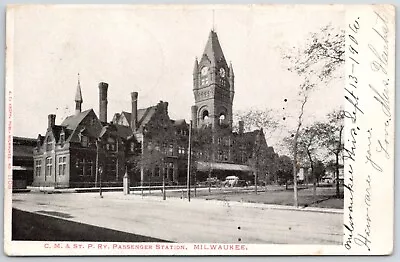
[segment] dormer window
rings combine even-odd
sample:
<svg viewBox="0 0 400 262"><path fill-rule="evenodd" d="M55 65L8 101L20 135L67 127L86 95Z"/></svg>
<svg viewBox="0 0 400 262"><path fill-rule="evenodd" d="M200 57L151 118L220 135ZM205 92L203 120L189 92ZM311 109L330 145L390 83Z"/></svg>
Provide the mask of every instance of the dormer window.
<svg viewBox="0 0 400 262"><path fill-rule="evenodd" d="M111 137L110 136L107 140L106 149L110 151L115 151L115 143L116 141Z"/></svg>
<svg viewBox="0 0 400 262"><path fill-rule="evenodd" d="M88 137L86 136L82 136L81 139L81 143L82 147L88 147Z"/></svg>
<svg viewBox="0 0 400 262"><path fill-rule="evenodd" d="M61 133L60 136L60 143L64 143L65 141L65 133Z"/></svg>
<svg viewBox="0 0 400 262"><path fill-rule="evenodd" d="M130 151L133 152L134 152L135 148L135 144L136 143L132 142L130 144Z"/></svg>
<svg viewBox="0 0 400 262"><path fill-rule="evenodd" d="M52 149L53 145L53 141L51 137L52 136L48 136L46 142L46 147L47 151L53 150Z"/></svg>

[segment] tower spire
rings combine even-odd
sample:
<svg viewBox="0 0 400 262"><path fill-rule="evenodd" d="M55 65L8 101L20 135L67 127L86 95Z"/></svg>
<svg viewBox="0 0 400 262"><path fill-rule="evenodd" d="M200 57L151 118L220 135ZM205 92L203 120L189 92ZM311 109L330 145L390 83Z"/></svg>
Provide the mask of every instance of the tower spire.
<svg viewBox="0 0 400 262"><path fill-rule="evenodd" d="M215 31L215 11L213 8L212 13L212 31Z"/></svg>
<svg viewBox="0 0 400 262"><path fill-rule="evenodd" d="M75 103L76 105L75 110L75 114L77 114L81 113L81 106L83 102L82 94L81 90L80 79L80 75L78 72L78 80L76 92L75 97Z"/></svg>

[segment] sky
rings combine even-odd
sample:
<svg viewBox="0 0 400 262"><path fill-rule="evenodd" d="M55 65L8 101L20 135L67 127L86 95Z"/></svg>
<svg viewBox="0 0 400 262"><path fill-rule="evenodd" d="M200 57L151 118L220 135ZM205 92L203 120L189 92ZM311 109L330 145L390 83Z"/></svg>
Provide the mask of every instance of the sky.
<svg viewBox="0 0 400 262"><path fill-rule="evenodd" d="M47 125L47 114L57 114L56 123L60 124L65 117L74 113L75 104L74 100L79 72L83 99L82 110L93 108L98 116L98 83L103 81L109 83L108 98L108 120L112 119L114 113L131 110L130 92L139 91L138 106L142 108L157 104L160 100L169 102L169 114L172 119L190 119L190 108L194 103L192 80L193 65L196 57L201 57L211 29L215 28L227 62L231 61L235 72L235 98L233 104L233 111L253 108L262 109L274 109L282 127L266 141L278 151L284 152L280 142L295 125L295 116L299 109L298 88L303 80L294 73L287 70L289 63L282 58L290 48L304 46L309 34L330 23L335 27L344 28L344 12L342 6L322 5L318 6L302 5L293 6L275 5L257 5L241 6L237 5L201 6L116 6L26 6L16 9L13 26L14 38L12 42L14 52L6 58L13 61L12 73L14 96L14 135L32 137L45 133ZM343 104L343 80L335 79L327 84L322 83L311 96L305 112L306 124L323 119L326 114Z"/></svg>

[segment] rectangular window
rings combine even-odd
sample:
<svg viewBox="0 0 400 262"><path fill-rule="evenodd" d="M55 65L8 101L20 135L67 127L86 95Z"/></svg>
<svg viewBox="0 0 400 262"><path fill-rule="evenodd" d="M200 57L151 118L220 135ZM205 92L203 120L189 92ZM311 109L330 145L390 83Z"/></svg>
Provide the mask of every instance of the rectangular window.
<svg viewBox="0 0 400 262"><path fill-rule="evenodd" d="M60 135L60 143L64 143L65 141L65 135L66 134L62 133Z"/></svg>
<svg viewBox="0 0 400 262"><path fill-rule="evenodd" d="M84 147L88 147L88 138L89 137L83 136L81 138L81 145Z"/></svg>
<svg viewBox="0 0 400 262"><path fill-rule="evenodd" d="M87 159L85 163L85 167L84 165L85 171L85 175L88 176L93 176L94 174L94 169L93 160L91 159Z"/></svg>
<svg viewBox="0 0 400 262"><path fill-rule="evenodd" d="M62 156L58 158L58 175L61 176L62 176L66 174L66 156Z"/></svg>
<svg viewBox="0 0 400 262"><path fill-rule="evenodd" d="M48 135L46 142L46 149L47 151L51 151L53 147L53 142L51 137L49 136Z"/></svg>
<svg viewBox="0 0 400 262"><path fill-rule="evenodd" d="M168 155L170 156L174 156L173 155L174 148L173 145L169 145L168 151Z"/></svg>
<svg viewBox="0 0 400 262"><path fill-rule="evenodd" d="M36 176L40 176L41 174L41 163L42 161L40 160L36 160L35 163L35 174Z"/></svg>
<svg viewBox="0 0 400 262"><path fill-rule="evenodd" d="M136 143L132 142L130 144L130 151L133 152L134 152L135 148L135 144Z"/></svg>
<svg viewBox="0 0 400 262"><path fill-rule="evenodd" d="M220 149L218 152L218 160L223 160L223 153Z"/></svg>
<svg viewBox="0 0 400 262"><path fill-rule="evenodd" d="M184 147L180 147L178 148L178 152L180 155L184 155L186 152L185 148Z"/></svg>
<svg viewBox="0 0 400 262"><path fill-rule="evenodd" d="M47 159L46 157L46 161L45 174L47 176L51 176L52 174L52 157L48 157Z"/></svg>
<svg viewBox="0 0 400 262"><path fill-rule="evenodd" d="M201 85L207 85L208 83L208 77L203 77L201 80Z"/></svg>

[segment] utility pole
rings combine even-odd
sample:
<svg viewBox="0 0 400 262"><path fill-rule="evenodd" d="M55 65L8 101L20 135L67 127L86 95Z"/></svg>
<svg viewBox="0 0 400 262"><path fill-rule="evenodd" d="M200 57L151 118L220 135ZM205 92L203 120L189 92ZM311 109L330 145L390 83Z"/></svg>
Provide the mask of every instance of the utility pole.
<svg viewBox="0 0 400 262"><path fill-rule="evenodd" d="M192 133L192 120L190 121L189 130L189 134L188 151L188 156L187 173L187 196L189 203L190 201L190 182L191 164L191 145Z"/></svg>
<svg viewBox="0 0 400 262"><path fill-rule="evenodd" d="M103 198L102 191L102 178L103 168L101 165L99 168L99 176L100 174L99 179L99 193L101 198Z"/></svg>
<svg viewBox="0 0 400 262"><path fill-rule="evenodd" d="M162 188L163 196L163 200L166 200L166 195L165 180L165 169L164 164L163 162L162 169Z"/></svg>
<svg viewBox="0 0 400 262"><path fill-rule="evenodd" d="M95 187L97 187L98 180L99 162L98 164L99 160L99 148L98 141L96 138L96 164L95 179Z"/></svg>

